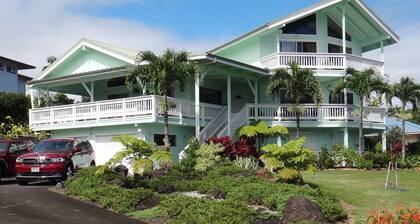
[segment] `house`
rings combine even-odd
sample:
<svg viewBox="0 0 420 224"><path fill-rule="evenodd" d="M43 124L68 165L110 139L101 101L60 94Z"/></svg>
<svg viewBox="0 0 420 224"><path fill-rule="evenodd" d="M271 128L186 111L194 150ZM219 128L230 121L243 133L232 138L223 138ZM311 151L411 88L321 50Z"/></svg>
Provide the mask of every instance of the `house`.
<svg viewBox="0 0 420 224"><path fill-rule="evenodd" d="M358 139L358 118L354 112L359 104L359 96L345 89L340 97L333 97L331 91L343 78L346 67L351 66L359 70L372 67L384 75L384 48L399 41L399 37L361 0L324 0L319 3L264 25L201 55L190 57L200 65L200 79L188 82L183 92L175 86L171 91L170 126L170 136L171 148L175 155L183 149L191 137L195 136L202 140L212 136L234 135L237 128L256 120L265 120L271 125L281 124L288 127L293 133L296 126L294 113L289 110L291 101L282 90L277 97L268 97L265 90L270 73L279 68L286 68L291 61L297 62L301 68L308 68L313 70L321 83L325 97L324 101L319 107L310 99L303 99L305 111L302 117L303 134L307 140L306 145L318 151L323 145L342 144L357 149ZM130 134L162 145L163 119L158 106L163 99L159 96L149 95L140 89L128 89L124 81L130 67L134 64L137 51L123 48L92 40L82 39L32 81L28 84L30 88L84 96L89 98L91 102L48 108L30 109L30 127L37 131L46 130L51 131L52 137L88 137L96 148L98 165L103 163L122 146L111 141L112 137L122 134ZM366 134L385 136L385 109L377 107L366 107L364 127ZM381 59L374 60L363 57L363 53L377 49L381 51ZM282 144L282 138L270 140Z"/></svg>
<svg viewBox="0 0 420 224"><path fill-rule="evenodd" d="M405 124L405 135L406 135L405 139L405 143L406 145L420 141L420 125L412 122L406 121ZM386 117L385 121L387 128L391 128L398 127L402 130L403 125L402 124L402 120L399 119L394 117Z"/></svg>
<svg viewBox="0 0 420 224"><path fill-rule="evenodd" d="M21 93L26 94L26 82L32 80L32 77L21 74L18 74L20 70L32 69L36 68L34 66L30 65L14 60L1 56L0 57L0 92L4 92Z"/></svg>

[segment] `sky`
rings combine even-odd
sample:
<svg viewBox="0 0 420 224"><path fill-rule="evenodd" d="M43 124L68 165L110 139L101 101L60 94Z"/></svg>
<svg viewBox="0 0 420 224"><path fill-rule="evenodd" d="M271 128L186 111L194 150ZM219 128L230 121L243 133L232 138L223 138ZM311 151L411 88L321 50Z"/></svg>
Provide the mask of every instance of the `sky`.
<svg viewBox="0 0 420 224"><path fill-rule="evenodd" d="M21 72L33 76L39 75L40 70L46 63L46 58L51 55L60 56L80 39L84 37L137 50L152 50L158 52L168 47L172 47L193 52L205 52L250 30L263 24L321 0L214 0L210 1L196 0L0 0L0 32L1 36L0 55L35 65L39 69ZM385 48L386 71L390 76L392 80L397 80L402 76L411 76L420 82L420 43L420 0L364 0L368 5L390 26L401 36L401 43ZM379 58L378 52L371 52L366 57Z"/></svg>

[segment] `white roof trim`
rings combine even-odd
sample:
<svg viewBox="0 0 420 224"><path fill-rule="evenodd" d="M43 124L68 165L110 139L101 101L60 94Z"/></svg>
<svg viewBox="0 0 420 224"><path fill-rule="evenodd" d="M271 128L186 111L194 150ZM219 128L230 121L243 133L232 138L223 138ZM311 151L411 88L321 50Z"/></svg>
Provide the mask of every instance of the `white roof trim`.
<svg viewBox="0 0 420 224"><path fill-rule="evenodd" d="M316 4L307 8L291 14L287 16L274 21L270 22L251 31L239 37L225 43L220 46L209 51L209 52L214 54L223 50L239 42L268 30L286 24L303 17L314 13L320 10L346 0L324 0L324 1ZM399 42L399 37L375 14L373 12L367 5L360 0L352 0L355 2L364 10L368 13L368 15L372 18L397 42Z"/></svg>
<svg viewBox="0 0 420 224"><path fill-rule="evenodd" d="M78 42L74 46L64 53L64 55L62 56L49 66L43 71L41 73L38 77L35 78L35 80L39 80L45 77L46 76L53 70L62 63L79 49L83 47L87 47L95 50L128 63L131 64L135 64L135 61L132 59L113 51L111 51L95 44L86 39L82 39Z"/></svg>

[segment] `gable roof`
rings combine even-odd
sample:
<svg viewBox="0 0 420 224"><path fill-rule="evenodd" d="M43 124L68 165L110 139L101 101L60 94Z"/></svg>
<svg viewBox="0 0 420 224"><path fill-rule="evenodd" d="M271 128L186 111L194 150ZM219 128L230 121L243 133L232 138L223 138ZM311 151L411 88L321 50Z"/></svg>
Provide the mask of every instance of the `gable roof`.
<svg viewBox="0 0 420 224"><path fill-rule="evenodd" d="M315 4L308 7L295 12L288 15L267 23L261 26L230 41L225 43L218 47L209 51L211 53L216 53L241 41L249 38L256 35L273 28L279 27L283 25L297 20L303 18L316 12L341 2L346 2L350 1L354 2L364 10L375 22L379 26L396 42L399 42L399 36L378 16L361 0L323 0L320 2Z"/></svg>
<svg viewBox="0 0 420 224"><path fill-rule="evenodd" d="M405 130L406 134L420 134L420 125L415 123L406 121L405 124ZM385 122L388 127L397 127L402 128L402 120L398 119L394 117L386 117Z"/></svg>
<svg viewBox="0 0 420 224"><path fill-rule="evenodd" d="M46 69L42 71L40 75L35 78L35 80L40 80L46 76L69 57L79 49L86 47L96 50L102 53L106 54L130 64L135 64L135 60L137 55L137 51L125 48L120 47L113 45L97 41L83 38L74 45L53 63L46 68Z"/></svg>

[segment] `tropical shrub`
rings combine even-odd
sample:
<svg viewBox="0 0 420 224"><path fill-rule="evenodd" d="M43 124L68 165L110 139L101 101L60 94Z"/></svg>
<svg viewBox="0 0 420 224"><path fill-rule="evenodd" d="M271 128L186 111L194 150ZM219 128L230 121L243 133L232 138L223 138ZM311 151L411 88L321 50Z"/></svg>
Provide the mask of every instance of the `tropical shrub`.
<svg viewBox="0 0 420 224"><path fill-rule="evenodd" d="M248 170L258 170L259 168L259 161L253 157L238 157L234 160L234 164L239 167Z"/></svg>
<svg viewBox="0 0 420 224"><path fill-rule="evenodd" d="M321 169L325 169L334 168L335 166L335 162L332 157L333 157L332 153L331 152L326 146L322 146L320 151L318 155L318 168Z"/></svg>
<svg viewBox="0 0 420 224"><path fill-rule="evenodd" d="M369 224L419 224L420 222L420 212L418 208L408 208L402 207L397 209L395 213L386 210L376 211L372 212L369 216L367 222Z"/></svg>
<svg viewBox="0 0 420 224"><path fill-rule="evenodd" d="M271 137L275 137L282 136L290 134L289 133L288 129L284 126L278 125L270 127L268 126L267 122L263 121L259 121L251 124L240 127L237 131L238 136L240 137L244 137L248 138L255 139L258 150L259 149L263 146L267 144L268 139Z"/></svg>
<svg viewBox="0 0 420 224"><path fill-rule="evenodd" d="M180 164L183 170L189 172L193 171L195 166L197 162L197 157L196 152L199 148L200 147L200 143L197 138L194 137L190 139L186 148L185 147L183 158L181 158Z"/></svg>
<svg viewBox="0 0 420 224"><path fill-rule="evenodd" d="M27 124L23 124L15 123L15 122L12 117L8 116L7 116L4 123L0 123L0 138L9 139L17 138L22 137L31 137L36 139L41 140L48 138L49 134L45 132L35 132L31 130Z"/></svg>
<svg viewBox="0 0 420 224"><path fill-rule="evenodd" d="M213 137L206 140L207 143L211 142L215 144L220 144L224 149L222 153L223 156L228 158L233 161L234 160L239 156L242 157L256 156L256 149L253 145L255 144L251 138L243 137L240 138L234 143L230 136L224 136L222 137Z"/></svg>
<svg viewBox="0 0 420 224"><path fill-rule="evenodd" d="M220 153L225 149L219 144L215 144L211 142L208 144L202 144L199 148L195 153L197 156L197 162L195 166L195 170L197 171L204 172L206 171L213 166L218 162L221 161L222 157L221 158Z"/></svg>
<svg viewBox="0 0 420 224"><path fill-rule="evenodd" d="M27 124L28 122L28 112L31 106L30 100L29 97L25 96L24 94L10 93L0 93L0 123L7 123L9 119L6 119L6 117L10 116L15 123L16 124Z"/></svg>
<svg viewBox="0 0 420 224"><path fill-rule="evenodd" d="M135 175L142 175L153 170L153 163L156 162L157 168L166 167L170 165L172 161L172 156L170 152L162 149L158 149L154 143L150 143L133 136L127 135L122 135L114 138L113 137L113 141L117 141L121 143L125 148L117 153L106 163L97 170L98 175L105 173L107 169L121 163L126 162L130 164L132 168Z"/></svg>
<svg viewBox="0 0 420 224"><path fill-rule="evenodd" d="M292 140L282 146L279 146L275 144L265 145L267 146L262 147L263 155L259 158L264 164L266 169L276 172L281 170L287 168L279 177L283 177L288 176L287 180L290 181L289 177L293 176L298 179L300 175L292 175L292 173L296 174L300 171L308 171L312 172L316 171L316 155L311 149L305 148L303 146L305 142L305 138L300 138L295 140ZM291 170L295 170L297 172L292 172Z"/></svg>

